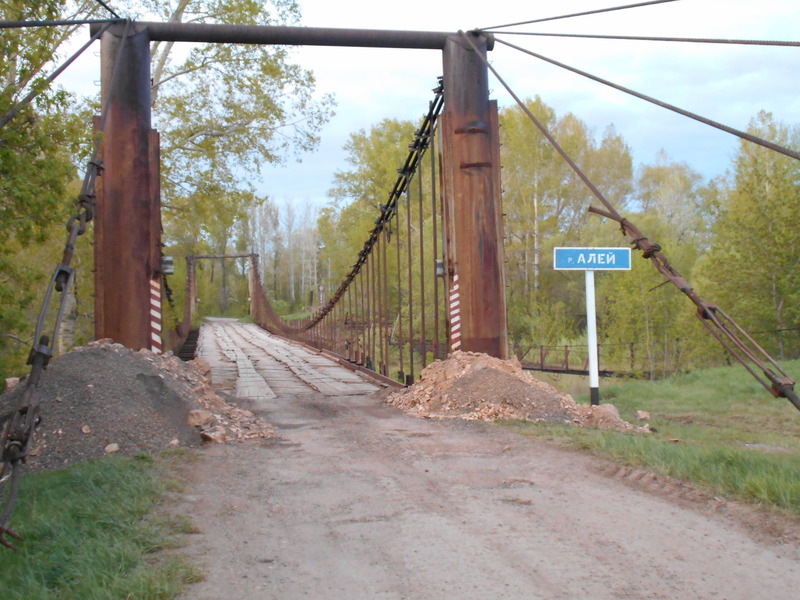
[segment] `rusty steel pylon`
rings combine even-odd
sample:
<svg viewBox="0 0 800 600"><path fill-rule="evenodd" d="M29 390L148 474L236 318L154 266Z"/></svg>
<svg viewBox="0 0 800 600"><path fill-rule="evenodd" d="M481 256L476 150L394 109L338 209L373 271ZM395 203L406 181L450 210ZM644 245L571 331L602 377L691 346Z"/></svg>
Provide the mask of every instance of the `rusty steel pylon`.
<svg viewBox="0 0 800 600"><path fill-rule="evenodd" d="M131 348L149 348L151 344L150 296L151 280L160 280L161 227L159 180L159 136L151 127L150 100L150 64L149 39L146 31L133 27L123 38L124 23L121 30L112 28L101 37L101 86L102 105L109 104L99 153L103 166L103 172L96 185L95 248L95 339L110 338Z"/></svg>

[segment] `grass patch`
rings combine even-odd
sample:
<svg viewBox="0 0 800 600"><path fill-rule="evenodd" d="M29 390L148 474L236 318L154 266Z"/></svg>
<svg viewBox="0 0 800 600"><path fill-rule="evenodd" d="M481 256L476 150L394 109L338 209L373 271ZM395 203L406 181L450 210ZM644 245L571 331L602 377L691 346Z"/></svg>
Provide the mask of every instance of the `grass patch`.
<svg viewBox="0 0 800 600"><path fill-rule="evenodd" d="M304 319L309 317L312 315L312 311L308 310L303 310L298 312L286 315L281 315L281 319L286 322L299 320L300 319Z"/></svg>
<svg viewBox="0 0 800 600"><path fill-rule="evenodd" d="M23 475L18 504L11 523L26 540L17 544L19 552L0 549L0 597L4 599L162 600L174 597L184 584L201 579L201 574L180 557L160 552L183 545L180 535L192 529L187 519L166 516L155 510L168 484L164 471L158 460L144 454L134 458L117 456L86 462L58 471Z"/></svg>
<svg viewBox="0 0 800 600"><path fill-rule="evenodd" d="M727 367L694 372L655 382L627 382L601 392L601 401L615 404L623 419L636 423L636 410L650 412L649 425L657 430L652 434L630 434L545 424L514 423L507 425L522 433L550 439L569 446L588 450L627 465L643 467L697 484L717 494L788 510L800 516L800 413L787 400L774 398L741 367ZM789 373L800 374L800 361L792 361L784 365ZM576 397L577 402L588 403L588 397Z"/></svg>

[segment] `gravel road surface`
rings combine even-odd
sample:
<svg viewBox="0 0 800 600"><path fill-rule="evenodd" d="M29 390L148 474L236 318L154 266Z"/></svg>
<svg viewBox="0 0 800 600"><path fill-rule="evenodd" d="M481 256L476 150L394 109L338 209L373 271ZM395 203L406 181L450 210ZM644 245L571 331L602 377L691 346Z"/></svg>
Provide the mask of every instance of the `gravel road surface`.
<svg viewBox="0 0 800 600"><path fill-rule="evenodd" d="M415 419L386 404L366 387L354 396L335 392L336 371L329 369L326 376L333 380L328 394L312 390L255 394L248 407L273 424L280 437L266 445L242 444L209 447L187 468L188 487L179 508L191 515L202 532L190 537L189 552L206 571L205 581L190 586L182 598L195 600L282 599L570 599L601 600L622 598L649 599L789 600L800 597L799 546L755 537L720 506L682 499L675 494L651 493L610 474L607 462L577 452L567 451L483 423L454 420ZM257 373L262 362L252 340L239 346ZM223 323L225 344L243 337L240 326ZM208 328L206 342L215 345ZM269 346L264 337L256 345Z"/></svg>

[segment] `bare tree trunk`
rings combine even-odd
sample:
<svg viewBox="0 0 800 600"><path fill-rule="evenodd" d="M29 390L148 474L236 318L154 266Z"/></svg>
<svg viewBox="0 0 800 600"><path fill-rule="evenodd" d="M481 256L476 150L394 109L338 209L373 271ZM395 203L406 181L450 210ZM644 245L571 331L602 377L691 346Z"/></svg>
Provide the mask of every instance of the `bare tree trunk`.
<svg viewBox="0 0 800 600"><path fill-rule="evenodd" d="M785 360L785 350L782 332L784 326L783 309L785 302L784 298L780 297L779 295L777 283L777 278L773 273L771 280L771 293L775 310L776 324L776 335L778 350L779 360Z"/></svg>
<svg viewBox="0 0 800 600"><path fill-rule="evenodd" d="M289 203L285 204L284 219L284 227L285 227L289 261L288 269L289 293L292 304L296 303L295 261L295 250L296 242L294 234L295 216L294 207Z"/></svg>
<svg viewBox="0 0 800 600"><path fill-rule="evenodd" d="M540 273L541 251L540 234L539 211L539 204L538 193L535 193L533 199L534 214L533 225L534 259L533 274L534 272L534 291L538 293L540 289Z"/></svg>
<svg viewBox="0 0 800 600"><path fill-rule="evenodd" d="M221 287L220 308L224 316L227 313L228 303L227 273L226 259L220 259L221 283ZM225 254L225 247L224 245L221 254Z"/></svg>
<svg viewBox="0 0 800 600"><path fill-rule="evenodd" d="M155 107L158 97L160 85L162 83L163 71L175 42L168 42L161 47L162 42L155 42L152 47L151 56L154 60L154 65L151 80L151 105ZM177 6L169 17L168 22L173 23L181 22L186 8L191 0L180 0Z"/></svg>
<svg viewBox="0 0 800 600"><path fill-rule="evenodd" d="M70 350L74 345L76 325L78 316L77 301L74 293L75 281L65 292L66 295L65 300L64 317L61 326L59 336L57 340L57 350L59 354L63 354Z"/></svg>
<svg viewBox="0 0 800 600"><path fill-rule="evenodd" d="M307 252L307 240L302 239L300 247L301 254L300 261L300 297L305 301L307 297L306 290L307 292L307 264L306 260ZM304 238L306 236L300 236Z"/></svg>
<svg viewBox="0 0 800 600"><path fill-rule="evenodd" d="M653 381L655 374L655 362L652 344L652 335L649 310L646 293L645 289L640 284L640 295L642 302L642 312L645 322L645 331L646 337L645 342L648 368L649 372L649 378Z"/></svg>

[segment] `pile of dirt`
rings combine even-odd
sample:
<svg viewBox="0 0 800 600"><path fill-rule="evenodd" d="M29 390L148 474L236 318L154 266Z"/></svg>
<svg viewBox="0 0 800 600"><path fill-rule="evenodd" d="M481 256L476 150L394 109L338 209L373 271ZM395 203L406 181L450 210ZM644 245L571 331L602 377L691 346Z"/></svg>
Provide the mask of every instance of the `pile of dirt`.
<svg viewBox="0 0 800 600"><path fill-rule="evenodd" d="M171 446L199 446L205 441L219 442L271 438L273 429L249 411L242 410L212 391L208 364L200 358L186 363L171 354L158 355L146 350L134 351L105 339L75 349L51 361L43 374L39 387L41 419L27 463L34 470L51 469L118 451L124 453L155 452ZM15 409L25 388L24 381L0 396L0 414L7 415Z"/></svg>
<svg viewBox="0 0 800 600"><path fill-rule="evenodd" d="M621 419L614 405L584 406L576 404L572 397L535 378L523 369L517 359L503 360L479 353L455 351L446 360L433 362L421 372L419 380L413 385L388 396L387 401L412 415L427 418L457 418L488 421L516 419L537 422L558 422L628 431L648 431L647 427L637 427Z"/></svg>

